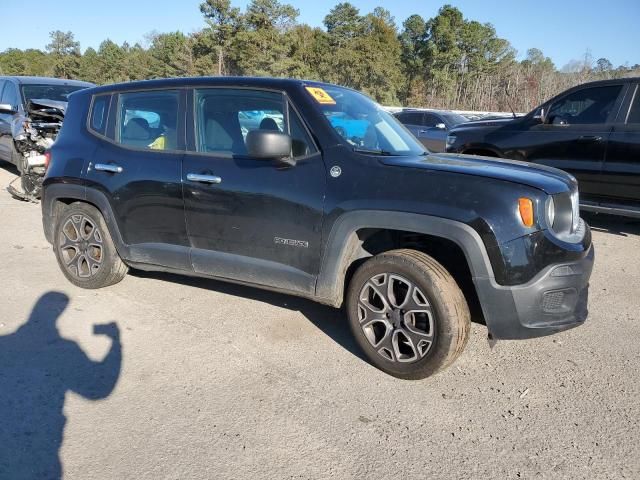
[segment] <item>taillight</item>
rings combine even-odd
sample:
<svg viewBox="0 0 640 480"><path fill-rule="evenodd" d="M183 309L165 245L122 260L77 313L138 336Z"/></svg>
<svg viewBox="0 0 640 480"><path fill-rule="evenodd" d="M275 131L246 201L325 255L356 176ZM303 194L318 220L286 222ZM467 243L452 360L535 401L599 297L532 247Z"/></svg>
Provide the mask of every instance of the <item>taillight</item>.
<svg viewBox="0 0 640 480"><path fill-rule="evenodd" d="M46 151L44 154L45 158L45 170L48 169L51 159L51 153L50 151Z"/></svg>

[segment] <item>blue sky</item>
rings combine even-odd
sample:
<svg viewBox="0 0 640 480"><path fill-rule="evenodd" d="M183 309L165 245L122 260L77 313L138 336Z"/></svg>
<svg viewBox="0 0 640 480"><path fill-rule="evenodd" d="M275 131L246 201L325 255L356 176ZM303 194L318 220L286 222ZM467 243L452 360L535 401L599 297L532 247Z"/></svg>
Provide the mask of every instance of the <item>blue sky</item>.
<svg viewBox="0 0 640 480"><path fill-rule="evenodd" d="M389 9L399 25L410 15L416 13L426 18L432 17L443 4L450 3L458 7L468 19L492 23L500 36L509 40L522 57L528 48L536 47L552 58L559 68L571 60L581 58L588 49L594 60L605 56L615 65L640 63L640 27L640 0L611 0L607 2L597 2L589 0L453 0L448 2L431 0L409 1L351 0L364 14L379 6ZM155 30L161 32L180 30L186 33L202 28L204 23L198 7L202 0L56 0L32 0L28 3L6 0L0 0L0 16L3 25L0 37L0 51L9 48L43 48L48 42L48 33L53 30L72 30L84 49L90 46L96 48L102 40L109 38L118 43L144 41L145 34ZM322 26L322 19L339 0L280 0L293 5L300 10L300 21L315 26ZM234 5L244 8L248 0L232 0Z"/></svg>

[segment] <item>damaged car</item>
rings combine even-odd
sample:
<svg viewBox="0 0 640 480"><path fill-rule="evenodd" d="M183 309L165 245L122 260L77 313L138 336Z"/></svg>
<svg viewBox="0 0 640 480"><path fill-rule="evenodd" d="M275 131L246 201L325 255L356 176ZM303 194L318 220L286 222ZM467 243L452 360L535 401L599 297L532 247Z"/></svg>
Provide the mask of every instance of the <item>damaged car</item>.
<svg viewBox="0 0 640 480"><path fill-rule="evenodd" d="M47 160L46 152L55 140L62 125L66 109L68 95L75 91L95 85L86 82L42 77L0 76L0 159L15 165L21 175L6 188L14 197L29 201L37 201L40 197L41 188Z"/></svg>

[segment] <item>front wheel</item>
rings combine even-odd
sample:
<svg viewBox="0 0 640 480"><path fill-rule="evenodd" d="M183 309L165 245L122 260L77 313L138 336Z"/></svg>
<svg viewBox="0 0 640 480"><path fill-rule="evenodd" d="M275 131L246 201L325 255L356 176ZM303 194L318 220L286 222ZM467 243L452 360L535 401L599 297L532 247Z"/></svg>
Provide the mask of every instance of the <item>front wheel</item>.
<svg viewBox="0 0 640 480"><path fill-rule="evenodd" d="M118 254L105 222L100 212L94 207L85 203L77 202L66 207L57 217L54 238L54 249L59 266L66 277L73 284L83 288L92 289L105 287L121 281L127 273L128 267L121 259Z"/></svg>
<svg viewBox="0 0 640 480"><path fill-rule="evenodd" d="M434 374L450 365L462 352L468 340L470 325L470 313L464 296L453 278L444 267L431 257L421 252L413 250L394 250L374 256L359 267L350 283L347 295L347 307L350 326L357 342L372 364L389 374L404 379L421 379Z"/></svg>

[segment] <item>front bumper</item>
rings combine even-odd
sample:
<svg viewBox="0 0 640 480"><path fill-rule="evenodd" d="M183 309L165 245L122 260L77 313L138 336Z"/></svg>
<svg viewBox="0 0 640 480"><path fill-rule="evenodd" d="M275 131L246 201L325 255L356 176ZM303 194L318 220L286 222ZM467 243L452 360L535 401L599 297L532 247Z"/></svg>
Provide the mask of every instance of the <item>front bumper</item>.
<svg viewBox="0 0 640 480"><path fill-rule="evenodd" d="M498 285L493 278L475 279L476 288L481 299L482 306L489 333L493 339L521 339L537 337L556 333L582 324L587 318L588 285L595 257L593 244L582 258L574 262L556 263L548 266L527 283L515 286L506 286Z"/></svg>

